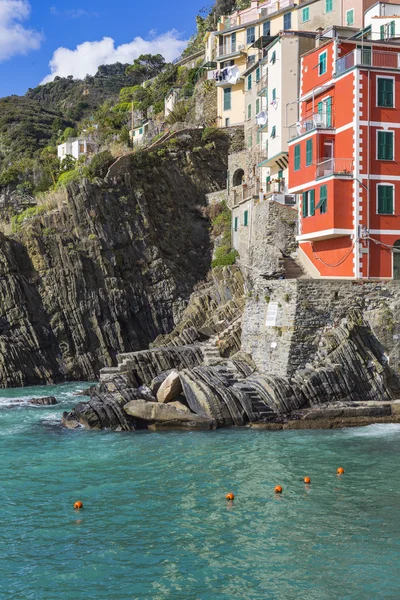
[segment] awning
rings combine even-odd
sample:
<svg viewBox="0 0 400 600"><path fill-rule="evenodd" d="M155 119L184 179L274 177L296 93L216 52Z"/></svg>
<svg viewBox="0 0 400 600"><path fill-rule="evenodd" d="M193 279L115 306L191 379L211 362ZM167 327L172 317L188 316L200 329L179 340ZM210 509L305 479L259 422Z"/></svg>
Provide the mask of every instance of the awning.
<svg viewBox="0 0 400 600"><path fill-rule="evenodd" d="M278 36L272 36L268 35L270 36L261 36L249 47L252 48L262 49L268 46L271 42L275 40Z"/></svg>

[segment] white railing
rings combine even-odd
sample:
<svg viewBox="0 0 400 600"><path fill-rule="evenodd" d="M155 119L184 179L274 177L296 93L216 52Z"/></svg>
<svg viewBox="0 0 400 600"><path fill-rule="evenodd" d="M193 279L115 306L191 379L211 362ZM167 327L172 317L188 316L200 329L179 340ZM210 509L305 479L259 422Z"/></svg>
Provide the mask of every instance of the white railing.
<svg viewBox="0 0 400 600"><path fill-rule="evenodd" d="M321 128L333 128L332 119L332 114L327 114L324 110L322 113L316 113L311 115L305 119L296 123L297 124L289 126L289 131L290 139L294 138L310 131L314 129Z"/></svg>
<svg viewBox="0 0 400 600"><path fill-rule="evenodd" d="M340 176L340 175L348 177L353 175L353 159L347 158L332 158L324 161L316 165L316 178L334 175Z"/></svg>
<svg viewBox="0 0 400 600"><path fill-rule="evenodd" d="M400 69L400 52L392 52L380 51L372 49L363 49L359 48L339 58L336 62L336 75L339 75L356 66L367 66L379 68L383 68Z"/></svg>

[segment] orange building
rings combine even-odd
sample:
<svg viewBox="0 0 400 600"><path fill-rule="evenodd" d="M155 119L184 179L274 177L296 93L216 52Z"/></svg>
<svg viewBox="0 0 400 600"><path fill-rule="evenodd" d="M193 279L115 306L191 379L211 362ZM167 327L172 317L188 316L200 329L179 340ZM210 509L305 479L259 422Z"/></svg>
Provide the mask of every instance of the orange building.
<svg viewBox="0 0 400 600"><path fill-rule="evenodd" d="M400 279L400 45L395 42L352 40L343 40L336 38L325 42L302 57L301 62L299 121L290 128L289 157L289 193L300 195L299 258L314 277L366 279Z"/></svg>

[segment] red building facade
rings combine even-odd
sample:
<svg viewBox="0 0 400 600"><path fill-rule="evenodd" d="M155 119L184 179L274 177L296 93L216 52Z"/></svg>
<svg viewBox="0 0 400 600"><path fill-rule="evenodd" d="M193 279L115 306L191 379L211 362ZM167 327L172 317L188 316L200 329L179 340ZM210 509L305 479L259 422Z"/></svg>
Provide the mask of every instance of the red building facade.
<svg viewBox="0 0 400 600"><path fill-rule="evenodd" d="M303 260L322 277L365 279L400 279L400 45L334 39L302 56L300 92L300 121L292 127L289 145L289 194L300 194L300 223L298 241Z"/></svg>

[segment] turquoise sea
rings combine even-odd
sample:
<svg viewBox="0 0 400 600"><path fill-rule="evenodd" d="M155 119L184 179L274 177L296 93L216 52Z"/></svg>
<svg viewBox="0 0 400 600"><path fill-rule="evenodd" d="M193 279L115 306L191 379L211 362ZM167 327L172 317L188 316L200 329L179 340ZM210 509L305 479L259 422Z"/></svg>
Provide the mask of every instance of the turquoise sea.
<svg viewBox="0 0 400 600"><path fill-rule="evenodd" d="M62 412L81 400L71 394L86 386L78 384L0 392L0 600L136 600L263 600L400 599L400 425L375 425L364 428L329 431L273 432L237 430L197 433L134 434L62 430L59 423ZM33 407L15 401L54 393L62 404L54 407ZM77 514L72 507L76 500L84 502L84 509ZM231 507L224 496L231 491L237 496ZM274 495L275 484L283 485L283 495ZM308 474L312 479L311 486L305 486L302 480ZM345 475L339 478L335 469L345 467Z"/></svg>

